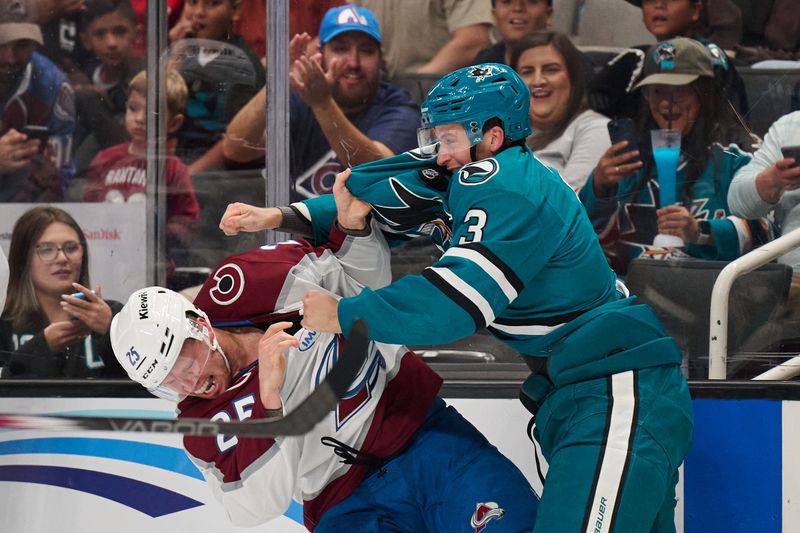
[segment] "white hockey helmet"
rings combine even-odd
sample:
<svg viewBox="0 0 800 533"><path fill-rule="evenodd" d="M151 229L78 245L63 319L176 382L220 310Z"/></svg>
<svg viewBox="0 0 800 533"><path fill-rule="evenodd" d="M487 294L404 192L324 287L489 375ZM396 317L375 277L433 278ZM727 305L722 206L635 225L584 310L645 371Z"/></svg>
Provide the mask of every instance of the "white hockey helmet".
<svg viewBox="0 0 800 533"><path fill-rule="evenodd" d="M111 344L116 357L131 379L141 384L156 396L175 401L180 401L192 392L212 351L217 350L224 356L210 327L207 315L181 295L168 289L154 286L137 290L131 295L121 311L113 318L110 330ZM193 349L190 357L188 351L183 349L187 338L203 342L204 350ZM187 364L175 365L182 357L187 358ZM204 325L198 322L197 318L204 318Z"/></svg>

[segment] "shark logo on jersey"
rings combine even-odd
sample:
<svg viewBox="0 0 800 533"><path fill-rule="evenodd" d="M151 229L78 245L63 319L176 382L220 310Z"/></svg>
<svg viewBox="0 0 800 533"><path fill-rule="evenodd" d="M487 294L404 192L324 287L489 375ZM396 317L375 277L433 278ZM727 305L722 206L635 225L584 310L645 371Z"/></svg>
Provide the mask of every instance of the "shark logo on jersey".
<svg viewBox="0 0 800 533"><path fill-rule="evenodd" d="M485 529L488 522L494 519L502 519L506 513L505 509L500 508L496 502L488 502L484 503L480 502L476 506L476 512L471 516L470 526L474 529L475 533L479 533Z"/></svg>
<svg viewBox="0 0 800 533"><path fill-rule="evenodd" d="M381 224L391 233L408 233L414 235L428 235L438 242L448 242L451 235L451 217L444 209L442 199L436 196L430 197L419 196L410 190L397 178L392 177L388 180L394 195L399 202L400 206L392 206L373 204L373 211Z"/></svg>
<svg viewBox="0 0 800 533"><path fill-rule="evenodd" d="M245 284L245 277L241 267L233 263L226 263L217 269L213 276L216 285L209 290L209 295L214 302L225 307L237 301L243 292Z"/></svg>
<svg viewBox="0 0 800 533"><path fill-rule="evenodd" d="M499 165L495 159L486 159L465 165L459 172L458 177L458 181L465 185L478 185L486 182L499 172Z"/></svg>

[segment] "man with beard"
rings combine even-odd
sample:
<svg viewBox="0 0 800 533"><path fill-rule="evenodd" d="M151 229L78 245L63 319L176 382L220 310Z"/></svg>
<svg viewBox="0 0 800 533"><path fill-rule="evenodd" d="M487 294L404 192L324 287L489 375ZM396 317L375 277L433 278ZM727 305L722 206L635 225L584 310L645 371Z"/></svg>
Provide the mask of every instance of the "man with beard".
<svg viewBox="0 0 800 533"><path fill-rule="evenodd" d="M71 138L74 128L74 112L73 93L63 73L49 60L35 51L37 46L43 43L42 34L38 25L27 21L24 4L8 2L0 6L0 184L0 202L14 201L19 202L56 201L61 199L71 176L70 151Z"/></svg>
<svg viewBox="0 0 800 533"><path fill-rule="evenodd" d="M371 11L349 5L329 9L320 26L319 38L320 52L308 53L311 37L306 34L294 35L290 45L290 84L293 90L290 107L292 201L330 193L336 174L344 168L384 158L416 146L416 131L420 120L419 109L406 91L380 80L382 58L380 26ZM264 157L266 100L263 89L237 115L229 125L223 147L226 158L241 162L253 161Z"/></svg>

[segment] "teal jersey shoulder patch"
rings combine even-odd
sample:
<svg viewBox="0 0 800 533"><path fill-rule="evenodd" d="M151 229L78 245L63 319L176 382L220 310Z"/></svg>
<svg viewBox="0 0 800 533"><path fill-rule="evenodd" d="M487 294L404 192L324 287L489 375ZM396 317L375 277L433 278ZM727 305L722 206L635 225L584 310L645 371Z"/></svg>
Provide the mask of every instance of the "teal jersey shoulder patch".
<svg viewBox="0 0 800 533"><path fill-rule="evenodd" d="M467 164L459 170L458 177L458 181L465 185L479 185L488 181L499 172L500 167L496 159L492 158Z"/></svg>

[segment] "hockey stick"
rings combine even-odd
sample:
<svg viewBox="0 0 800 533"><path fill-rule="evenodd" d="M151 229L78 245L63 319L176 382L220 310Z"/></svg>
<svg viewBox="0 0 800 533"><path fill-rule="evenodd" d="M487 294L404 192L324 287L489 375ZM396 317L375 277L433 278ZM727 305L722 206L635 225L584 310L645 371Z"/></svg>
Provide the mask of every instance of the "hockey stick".
<svg viewBox="0 0 800 533"><path fill-rule="evenodd" d="M334 366L327 376L303 402L285 416L274 420L249 420L238 422L228 422L191 418L171 420L138 418L73 417L54 415L17 415L0 413L0 428L9 429L122 431L139 432L174 433L199 436L234 435L253 437L269 437L305 434L333 410L340 399L348 389L366 360L369 343L367 326L360 318L354 324L350 335Z"/></svg>

